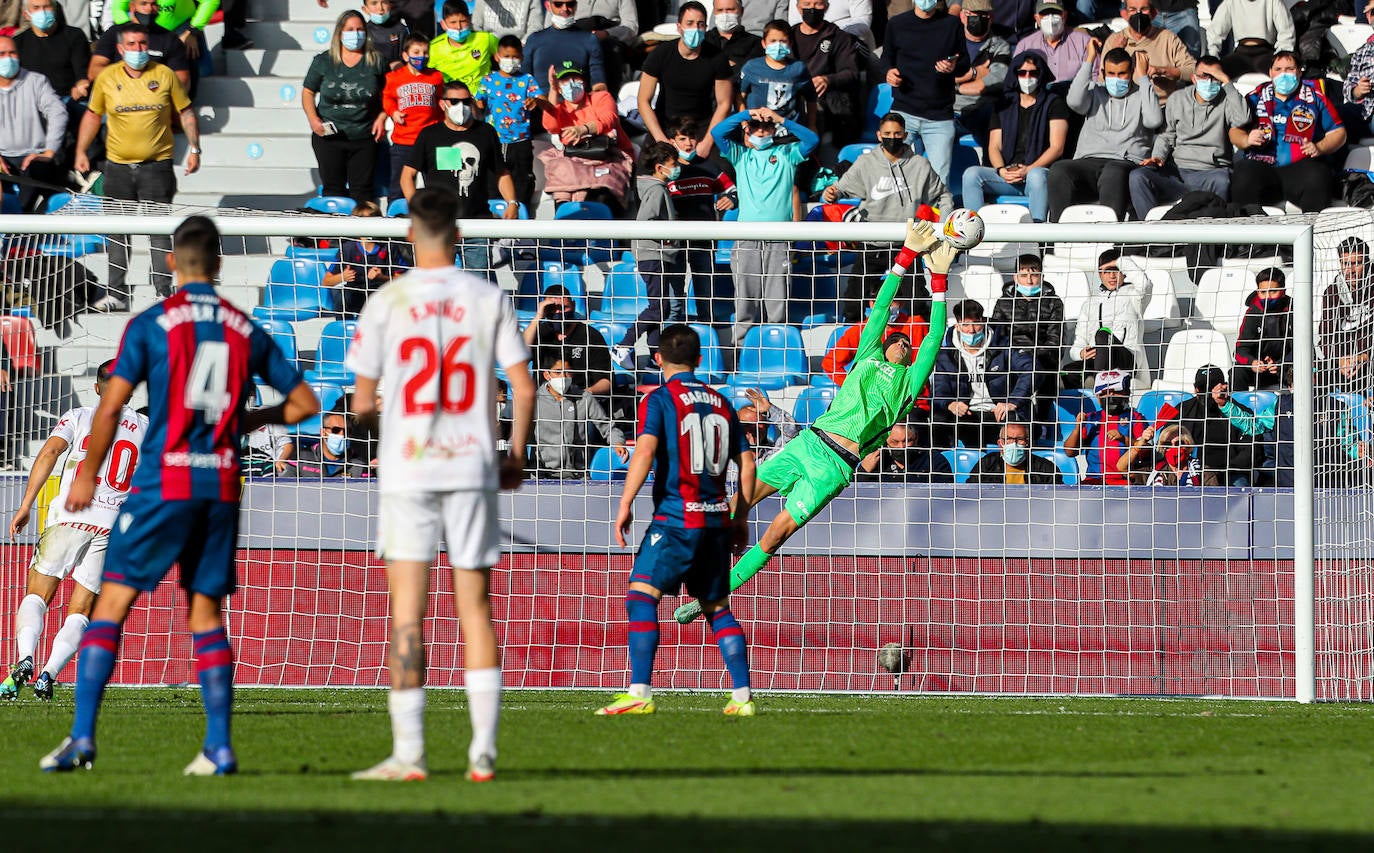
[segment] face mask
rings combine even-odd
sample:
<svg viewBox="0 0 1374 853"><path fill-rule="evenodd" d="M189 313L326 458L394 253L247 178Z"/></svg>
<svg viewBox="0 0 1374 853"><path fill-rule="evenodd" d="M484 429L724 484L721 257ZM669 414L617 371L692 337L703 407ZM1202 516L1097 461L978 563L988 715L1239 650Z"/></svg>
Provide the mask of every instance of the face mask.
<svg viewBox="0 0 1374 853"><path fill-rule="evenodd" d="M1297 75L1292 73L1285 72L1274 78L1273 82L1276 92L1280 95L1286 96L1291 94L1298 89L1299 81Z"/></svg>
<svg viewBox="0 0 1374 853"><path fill-rule="evenodd" d="M1221 92L1222 84L1216 80L1206 79L1198 81L1195 85L1198 95L1205 101L1211 101L1217 97Z"/></svg>
<svg viewBox="0 0 1374 853"><path fill-rule="evenodd" d="M989 18L981 15L970 16L966 24L966 28L969 35L976 38L980 38L987 35L991 27L991 22Z"/></svg>
<svg viewBox="0 0 1374 853"><path fill-rule="evenodd" d="M368 16L368 21L375 25L384 25L391 15L388 14L370 13Z"/></svg>
<svg viewBox="0 0 1374 853"><path fill-rule="evenodd" d="M914 5L922 11L928 13L934 10L938 3L938 0L914 0Z"/></svg>
<svg viewBox="0 0 1374 853"><path fill-rule="evenodd" d="M550 19L551 23L554 28L562 30L570 28L574 24L575 20L572 16L563 16L551 14Z"/></svg>
<svg viewBox="0 0 1374 853"><path fill-rule="evenodd" d="M715 15L715 25L718 31L723 34L730 32L739 26L740 15L732 13L723 13Z"/></svg>
<svg viewBox="0 0 1374 853"><path fill-rule="evenodd" d="M788 58L791 53L790 47L784 42L773 42L764 47L765 53L767 57L776 61L782 61Z"/></svg>
<svg viewBox="0 0 1374 853"><path fill-rule="evenodd" d="M355 30L351 31L346 31L341 34L341 42L344 48L351 50L361 50L366 40L366 32L362 30Z"/></svg>
<svg viewBox="0 0 1374 853"><path fill-rule="evenodd" d="M680 177L681 171L681 165L674 165L666 176L666 181L675 181Z"/></svg>
<svg viewBox="0 0 1374 853"><path fill-rule="evenodd" d="M151 13L135 13L131 16L137 23L146 28L152 26L155 19L155 15Z"/></svg>
<svg viewBox="0 0 1374 853"><path fill-rule="evenodd" d="M1167 464L1175 468L1181 468L1186 464L1191 455L1190 448L1176 446L1167 448L1164 452L1164 457Z"/></svg>
<svg viewBox="0 0 1374 853"><path fill-rule="evenodd" d="M705 35L705 30L699 29L685 29L682 33L682 39L685 46L691 50L696 50L702 45Z"/></svg>
<svg viewBox="0 0 1374 853"><path fill-rule="evenodd" d="M465 41L471 33L471 29L470 28L456 29L450 29L446 30L447 35L450 40L457 42Z"/></svg>
<svg viewBox="0 0 1374 853"><path fill-rule="evenodd" d="M20 68L18 58L13 56L0 58L0 77L7 79L12 79L16 77Z"/></svg>
<svg viewBox="0 0 1374 853"><path fill-rule="evenodd" d="M1001 450L1001 454L1004 461L1009 465L1020 467L1027 454L1027 448L1015 443L1011 443L1003 446Z"/></svg>
<svg viewBox="0 0 1374 853"><path fill-rule="evenodd" d="M1042 285L1023 285L1017 284L1016 287L1017 292L1022 296L1029 297L1033 297L1041 293Z"/></svg>
<svg viewBox="0 0 1374 853"><path fill-rule="evenodd" d="M1130 81L1121 78L1107 77L1104 82L1107 91L1110 96L1114 98L1119 98L1123 97L1128 93L1130 86Z"/></svg>
<svg viewBox="0 0 1374 853"><path fill-rule="evenodd" d="M551 391L561 396L566 394L571 385L571 377L564 376L549 378L548 385Z"/></svg>
<svg viewBox="0 0 1374 853"><path fill-rule="evenodd" d="M347 444L347 437L335 434L329 434L324 437L324 444L329 453L335 456L342 456L346 450Z"/></svg>
<svg viewBox="0 0 1374 853"><path fill-rule="evenodd" d="M690 163L696 159L697 154L694 148L685 151L679 150L678 155L680 160Z"/></svg>
<svg viewBox="0 0 1374 853"><path fill-rule="evenodd" d="M428 57L424 56L411 56L407 58L408 63L415 71L422 71L427 63Z"/></svg>
<svg viewBox="0 0 1374 853"><path fill-rule="evenodd" d="M986 331L981 331L970 333L961 332L959 334L960 341L967 346L976 346L981 345L986 335Z"/></svg>
<svg viewBox="0 0 1374 853"><path fill-rule="evenodd" d="M448 118L453 124L460 125L466 125L472 116L472 110L470 106L466 104L452 104L446 108L446 114Z"/></svg>
<svg viewBox="0 0 1374 853"><path fill-rule="evenodd" d="M904 150L906 146L905 137L890 137L880 139L879 141L884 150L895 156L901 154Z"/></svg>
<svg viewBox="0 0 1374 853"><path fill-rule="evenodd" d="M32 13L30 19L33 26L37 29L45 32L53 28L55 24L55 13L51 10L43 10Z"/></svg>
<svg viewBox="0 0 1374 853"><path fill-rule="evenodd" d="M137 71L146 67L149 61L149 53L145 50L140 51L127 51L123 52L123 59L127 67Z"/></svg>
<svg viewBox="0 0 1374 853"><path fill-rule="evenodd" d="M1265 299L1257 299L1258 304L1262 309L1266 310L1278 307L1281 302L1285 297L1283 296L1278 296ZM0 69L0 74L3 74L3 69Z"/></svg>
<svg viewBox="0 0 1374 853"><path fill-rule="evenodd" d="M814 8L801 10L801 19L807 25L813 28L819 28L825 19L825 10Z"/></svg>
<svg viewBox="0 0 1374 853"><path fill-rule="evenodd" d="M1137 33L1144 35L1150 30L1152 22L1152 17L1148 14L1143 12L1139 12L1131 15L1128 19L1128 24L1131 29Z"/></svg>
<svg viewBox="0 0 1374 853"><path fill-rule="evenodd" d="M1058 15L1047 15L1042 17L1039 23L1039 28L1044 36L1049 39L1053 39L1058 37L1064 32L1064 26L1063 17Z"/></svg>
<svg viewBox="0 0 1374 853"><path fill-rule="evenodd" d="M1021 92L1027 95L1032 95L1037 91L1039 83L1038 78L1018 78L1018 85Z"/></svg>
<svg viewBox="0 0 1374 853"><path fill-rule="evenodd" d="M568 82L559 85L560 95L564 100L575 103L581 102L585 94L585 85L581 82Z"/></svg>
<svg viewBox="0 0 1374 853"><path fill-rule="evenodd" d="M499 67L502 72L506 74L514 74L520 69L522 59L514 57L503 57L498 60Z"/></svg>
<svg viewBox="0 0 1374 853"><path fill-rule="evenodd" d="M1118 416L1124 414L1128 408L1128 399L1123 397L1109 397L1104 400L1103 407L1106 412L1111 415Z"/></svg>
<svg viewBox="0 0 1374 853"><path fill-rule="evenodd" d="M774 143L774 138L770 135L768 136L751 136L750 139L754 147L760 150L765 150L771 147Z"/></svg>

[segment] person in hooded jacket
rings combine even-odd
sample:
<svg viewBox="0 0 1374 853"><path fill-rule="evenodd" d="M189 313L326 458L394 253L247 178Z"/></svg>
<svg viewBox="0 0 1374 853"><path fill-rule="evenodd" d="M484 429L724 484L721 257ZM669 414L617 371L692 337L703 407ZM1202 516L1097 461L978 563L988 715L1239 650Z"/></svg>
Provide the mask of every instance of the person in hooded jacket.
<svg viewBox="0 0 1374 853"><path fill-rule="evenodd" d="M1339 244L1336 251L1341 272L1323 293L1317 341L1322 357L1319 367L1324 382L1333 385L1338 390L1355 390L1369 385L1371 355L1374 351L1374 265L1370 261L1369 245L1359 237L1349 236Z"/></svg>
<svg viewBox="0 0 1374 853"><path fill-rule="evenodd" d="M1286 294L1284 273L1278 268L1269 268L1256 273L1256 291L1249 297L1236 344L1234 357L1233 384L1237 390L1279 390L1283 374L1293 363L1293 328L1292 299Z"/></svg>
<svg viewBox="0 0 1374 853"><path fill-rule="evenodd" d="M936 439L935 447L953 447L956 441L962 441L965 447L980 448L996 442L1003 424L1009 421L1024 421L1028 419L1033 388L1033 362L1030 354L1011 348L1003 328L985 323L983 307L976 300L964 299L955 305L952 312L956 322L947 335L940 351L930 380Z"/></svg>
<svg viewBox="0 0 1374 853"><path fill-rule="evenodd" d="M1049 167L1064 155L1069 128L1070 110L1064 99L1047 91L1054 78L1043 56L1038 51L1019 54L1012 62L1016 77L1017 93L991 121L987 148L988 166L971 166L963 174L963 200L966 207L978 210L990 196L1019 193L1027 195L1033 219L1045 222L1049 207Z"/></svg>
<svg viewBox="0 0 1374 853"><path fill-rule="evenodd" d="M992 322L1006 328L1011 346L1030 355L1034 363L1035 374L1033 386L1036 394L1034 420L1041 438L1046 437L1055 420L1052 408L1058 392L1058 371L1062 357L1064 306L1053 285L1043 280L1041 258L1033 254L1023 254L1017 258L1017 269L1013 281L1006 284L993 308Z"/></svg>

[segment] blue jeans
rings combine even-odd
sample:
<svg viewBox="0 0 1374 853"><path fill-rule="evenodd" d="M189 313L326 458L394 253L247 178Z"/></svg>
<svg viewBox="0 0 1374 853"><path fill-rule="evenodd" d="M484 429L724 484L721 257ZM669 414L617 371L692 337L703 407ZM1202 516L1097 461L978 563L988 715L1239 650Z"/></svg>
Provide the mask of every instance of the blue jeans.
<svg viewBox="0 0 1374 853"><path fill-rule="evenodd" d="M1022 193L1028 197L1033 220L1040 222L1045 221L1048 214L1048 186L1049 170L1045 168L1033 168L1028 171L1025 182L1019 186L1010 183L998 175L993 167L972 166L963 173L963 206L976 210L986 203L986 197Z"/></svg>
<svg viewBox="0 0 1374 853"><path fill-rule="evenodd" d="M1112 0L1076 0L1075 9L1085 22L1093 22L1116 17L1119 13L1120 5Z"/></svg>
<svg viewBox="0 0 1374 853"><path fill-rule="evenodd" d="M905 121L907 134L906 140L915 153L924 155L929 161L932 168L948 188L950 182L949 170L951 166L955 141L955 123L953 119L943 120L931 120L918 117L911 114L898 111Z"/></svg>
<svg viewBox="0 0 1374 853"><path fill-rule="evenodd" d="M1203 56L1203 47L1200 23L1197 9L1195 7L1175 12L1159 12L1154 21L1155 25L1172 32L1178 36L1194 57Z"/></svg>
<svg viewBox="0 0 1374 853"><path fill-rule="evenodd" d="M494 281L494 273L490 266L488 239L484 238L466 238L461 238L458 248L458 265L463 269L471 273Z"/></svg>
<svg viewBox="0 0 1374 853"><path fill-rule="evenodd" d="M1177 202L1189 191L1210 191L1225 200L1229 200L1230 194L1231 172L1230 168L1218 168L1207 170L1178 170L1172 163L1163 168L1140 167L1133 170L1128 179L1132 203L1137 219L1144 221L1149 211L1157 205Z"/></svg>

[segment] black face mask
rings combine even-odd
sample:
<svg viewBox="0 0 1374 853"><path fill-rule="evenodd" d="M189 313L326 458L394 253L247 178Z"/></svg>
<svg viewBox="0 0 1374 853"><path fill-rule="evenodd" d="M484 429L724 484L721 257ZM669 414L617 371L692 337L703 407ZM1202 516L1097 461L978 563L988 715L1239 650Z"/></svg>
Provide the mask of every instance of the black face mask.
<svg viewBox="0 0 1374 853"><path fill-rule="evenodd" d="M881 138L879 141L884 150L893 155L898 155L902 153L906 146L905 139L901 137L891 138Z"/></svg>
<svg viewBox="0 0 1374 853"><path fill-rule="evenodd" d="M1124 397L1114 397L1107 397L1104 402L1104 408L1107 413L1114 416L1119 416L1123 414L1127 411L1129 404L1129 400Z"/></svg>
<svg viewBox="0 0 1374 853"><path fill-rule="evenodd" d="M966 24L966 28L969 35L978 38L985 36L990 32L991 24L991 17L983 15L971 15Z"/></svg>
<svg viewBox="0 0 1374 853"><path fill-rule="evenodd" d="M1142 34L1146 34L1150 30L1152 22L1152 16L1147 13L1142 12L1138 12L1129 16L1128 23L1129 27L1137 33Z"/></svg>
<svg viewBox="0 0 1374 853"><path fill-rule="evenodd" d="M801 10L801 18L804 23L813 28L818 28L825 21L825 10L814 8Z"/></svg>
<svg viewBox="0 0 1374 853"><path fill-rule="evenodd" d="M134 13L131 17L139 24L144 27L147 28L152 26L156 16L151 13Z"/></svg>

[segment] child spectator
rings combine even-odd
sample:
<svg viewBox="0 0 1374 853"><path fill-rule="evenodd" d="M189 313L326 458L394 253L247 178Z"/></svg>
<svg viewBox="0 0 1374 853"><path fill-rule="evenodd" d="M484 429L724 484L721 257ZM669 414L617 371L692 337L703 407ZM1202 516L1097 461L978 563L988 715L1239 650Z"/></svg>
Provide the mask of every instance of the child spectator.
<svg viewBox="0 0 1374 853"><path fill-rule="evenodd" d="M588 427L593 426L598 430L621 460L629 459L623 432L613 424L605 409L596 397L575 384L566 362L560 359L550 362L543 372L544 383L538 388L534 429L539 477L580 478L586 476L592 440Z"/></svg>
<svg viewBox="0 0 1374 853"><path fill-rule="evenodd" d="M521 40L513 35L501 37L497 47L497 68L483 77L474 93L479 105L486 112L486 120L497 132L501 147L502 159L514 182L516 198L528 208L533 202L534 182L530 113L537 107L535 100L545 94L534 76L519 71L523 60Z"/></svg>
<svg viewBox="0 0 1374 853"><path fill-rule="evenodd" d="M1053 421L1053 405L1058 393L1058 375L1062 354L1064 307L1053 286L1043 280L1041 258L1033 253L1018 256L1014 280L1004 286L992 312L992 321L1009 329L1011 346L1030 354L1033 358L1035 371L1034 386L1036 398L1032 421L1038 426L1037 437L1044 437Z"/></svg>
<svg viewBox="0 0 1374 853"><path fill-rule="evenodd" d="M411 266L407 244L363 238L344 240L340 248L340 260L325 277L325 286L338 288L335 302L342 317L346 319L356 318L371 293ZM371 202L365 202L358 205L352 213L354 217L380 217L381 213L377 205Z"/></svg>
<svg viewBox="0 0 1374 853"><path fill-rule="evenodd" d="M1278 390L1284 370L1291 366L1293 359L1292 299L1285 292L1286 279L1281 269L1271 268L1256 273L1256 290L1247 301L1235 349L1233 383L1238 390Z"/></svg>
<svg viewBox="0 0 1374 853"><path fill-rule="evenodd" d="M405 24L394 14L392 0L363 0L362 11L367 20L367 32L375 50L379 53L389 69L394 70L399 68L404 60L402 55L410 32Z"/></svg>
<svg viewBox="0 0 1374 853"><path fill-rule="evenodd" d="M412 35L405 40L402 53L404 64L387 74L383 90L383 108L394 124L391 135L389 198L396 199L403 197L400 181L402 169L409 159L416 137L425 127L443 120L439 101L444 80L441 74L428 66L430 40L420 35Z"/></svg>
<svg viewBox="0 0 1374 853"><path fill-rule="evenodd" d="M740 97L744 108L750 110L766 108L775 112L787 120L801 123L814 130L816 102L814 86L806 66L793 58L791 27L784 20L775 20L765 25L763 37L764 56L750 60L743 65L740 71Z"/></svg>
<svg viewBox="0 0 1374 853"><path fill-rule="evenodd" d="M1087 472L1082 484L1087 485L1130 485L1129 480L1123 468L1117 467L1120 459L1135 439L1143 435L1143 425L1139 424L1130 404L1131 373L1119 370L1110 370L1097 373L1093 388L1100 405L1095 412L1086 408L1079 413L1074 428L1064 440L1063 448L1068 457L1076 457L1081 448L1085 448L1087 460Z"/></svg>
<svg viewBox="0 0 1374 853"><path fill-rule="evenodd" d="M444 32L431 41L431 66L442 73L445 81L462 81L470 91L475 91L481 79L490 72L497 45L497 37L489 32L473 32L469 7L463 0L445 0L442 9L442 20Z"/></svg>
<svg viewBox="0 0 1374 853"><path fill-rule="evenodd" d="M678 150L678 162L683 167L678 177L667 185L672 198L677 219L692 221L716 221L721 213L738 206L734 180L712 159L698 156L697 149L701 140L702 126L695 118L679 116L670 120L664 131ZM731 295L729 275L717 275L714 260L714 244L708 240L685 242L686 261L690 271L699 314L706 323L713 325L730 314L725 302Z"/></svg>

